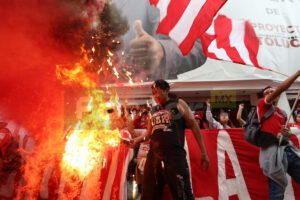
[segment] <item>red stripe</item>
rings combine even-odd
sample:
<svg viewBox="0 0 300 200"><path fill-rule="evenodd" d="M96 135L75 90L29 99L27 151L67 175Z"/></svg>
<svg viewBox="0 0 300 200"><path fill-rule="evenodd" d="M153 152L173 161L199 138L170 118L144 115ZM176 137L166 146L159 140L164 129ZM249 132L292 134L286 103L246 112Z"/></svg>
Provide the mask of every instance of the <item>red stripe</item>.
<svg viewBox="0 0 300 200"><path fill-rule="evenodd" d="M106 156L106 163L105 167L101 169L101 175L100 180L101 184L99 194L100 199L103 199L103 197L107 180L109 173L110 167L111 167L113 150L111 147L105 154Z"/></svg>
<svg viewBox="0 0 300 200"><path fill-rule="evenodd" d="M167 35L169 35L169 33L174 27L177 24L191 0L171 0L171 1L167 9L167 15L160 23L157 29L157 33L161 33Z"/></svg>
<svg viewBox="0 0 300 200"><path fill-rule="evenodd" d="M118 148L120 148L119 155L118 153L118 158L114 158L114 159L118 159L117 168L115 178L112 186L111 195L111 199L119 199L120 191L120 186L122 178L121 176L122 174L123 168L128 166L129 163L125 163L127 155L128 155L128 148L125 147L125 145L122 145ZM126 174L125 175L126 177Z"/></svg>
<svg viewBox="0 0 300 200"><path fill-rule="evenodd" d="M205 33L201 35L201 42L203 51L205 55L206 56L214 59L218 59L219 61L219 59L214 53L210 52L208 52L208 48L211 43L215 38L215 35L212 35Z"/></svg>
<svg viewBox="0 0 300 200"><path fill-rule="evenodd" d="M257 56L259 47L259 41L254 30L254 29L251 24L247 21L246 20L245 29L245 35L244 39L245 45L249 51L250 59L254 65L256 67L263 70L267 70L271 71L270 69L264 68L260 66L259 65L257 60Z"/></svg>
<svg viewBox="0 0 300 200"><path fill-rule="evenodd" d="M112 162L117 159L117 165L115 173L115 175L111 190L110 199L119 199L120 191L120 186L122 178L122 176L121 178L123 168L128 166L129 163L125 163L125 161L127 157L129 149L124 144L120 144L120 145L112 149L112 154L113 156L114 152L119 151L118 155L117 157L113 157L110 162ZM130 135L129 132L121 130L120 133L122 137L130 139Z"/></svg>
<svg viewBox="0 0 300 200"><path fill-rule="evenodd" d="M238 63L245 64L244 60L241 58L239 53L235 47L231 47L230 42L230 35L233 30L232 29L232 20L223 15L219 15L217 19L215 21L215 31L217 42L217 47L220 48L224 48L227 54L231 60Z"/></svg>
<svg viewBox="0 0 300 200"><path fill-rule="evenodd" d="M200 36L202 34L208 29L211 24L214 17L219 10L227 1L228 0L207 0L206 2L201 9L194 21L189 33L185 39L179 46L183 54L183 55L187 55L189 53L193 46L195 42Z"/></svg>
<svg viewBox="0 0 300 200"><path fill-rule="evenodd" d="M160 0L148 0L150 1L150 5L152 5L156 6L159 1Z"/></svg>

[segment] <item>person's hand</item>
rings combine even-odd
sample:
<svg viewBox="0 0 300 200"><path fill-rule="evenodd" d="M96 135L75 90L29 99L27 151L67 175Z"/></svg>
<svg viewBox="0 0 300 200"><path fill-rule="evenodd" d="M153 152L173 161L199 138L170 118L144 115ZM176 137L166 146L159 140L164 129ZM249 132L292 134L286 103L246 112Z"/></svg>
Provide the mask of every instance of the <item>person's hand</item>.
<svg viewBox="0 0 300 200"><path fill-rule="evenodd" d="M136 138L132 139L130 139L130 142L129 147L131 148L135 148L137 144Z"/></svg>
<svg viewBox="0 0 300 200"><path fill-rule="evenodd" d="M204 170L207 170L209 168L210 162L209 164L209 159L207 153L201 153L201 165L202 167L205 162Z"/></svg>
<svg viewBox="0 0 300 200"><path fill-rule="evenodd" d="M282 125L281 129L281 133L282 135L287 137L291 137L291 135L292 135L290 131L290 127L288 126L289 127L285 127L285 125Z"/></svg>
<svg viewBox="0 0 300 200"><path fill-rule="evenodd" d="M244 104L239 104L239 109L244 109Z"/></svg>
<svg viewBox="0 0 300 200"><path fill-rule="evenodd" d="M209 110L210 108L210 99L207 99L206 101L206 105Z"/></svg>
<svg viewBox="0 0 300 200"><path fill-rule="evenodd" d="M140 20L136 20L134 23L134 30L136 34L136 38L131 41L130 44L130 54L135 64L145 70L149 70L151 69L158 70L161 63L165 55L164 54L164 50L162 46L155 38L151 36L144 30L142 26L142 22Z"/></svg>

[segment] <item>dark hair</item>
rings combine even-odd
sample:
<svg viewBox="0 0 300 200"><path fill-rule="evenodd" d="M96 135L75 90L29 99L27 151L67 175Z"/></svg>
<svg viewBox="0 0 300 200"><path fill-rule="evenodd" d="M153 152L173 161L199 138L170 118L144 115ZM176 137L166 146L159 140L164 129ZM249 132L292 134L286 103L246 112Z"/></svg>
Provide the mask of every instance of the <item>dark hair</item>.
<svg viewBox="0 0 300 200"><path fill-rule="evenodd" d="M158 79L160 80L156 80L155 83L154 81L151 87L152 89L157 87L160 88L160 89L166 91L164 90L170 89L170 87L169 83L162 79Z"/></svg>
<svg viewBox="0 0 300 200"><path fill-rule="evenodd" d="M263 98L264 97L263 94L266 89L273 88L273 87L269 85L269 86L266 87L261 90L257 95L258 98Z"/></svg>
<svg viewBox="0 0 300 200"><path fill-rule="evenodd" d="M261 94L263 94L265 90L269 89L270 88L275 88L271 86L269 86L265 87L265 88L261 90Z"/></svg>

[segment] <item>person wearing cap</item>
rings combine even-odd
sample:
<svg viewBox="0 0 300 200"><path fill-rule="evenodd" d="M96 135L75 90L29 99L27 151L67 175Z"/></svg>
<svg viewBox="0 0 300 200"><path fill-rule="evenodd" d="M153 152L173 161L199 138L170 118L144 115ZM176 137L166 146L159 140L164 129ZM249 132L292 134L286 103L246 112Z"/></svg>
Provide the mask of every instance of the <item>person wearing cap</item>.
<svg viewBox="0 0 300 200"><path fill-rule="evenodd" d="M188 105L181 99L172 99L168 96L170 88L169 84L164 80L160 79L155 81L152 86L152 91L153 97L157 105L152 108L152 112L150 120L148 122L147 132L141 136L136 138L132 142L133 146L138 143L150 139L150 149L147 156L144 173L144 179L142 193L142 200L162 199L164 185L168 183L173 199L194 199L191 187L188 164L186 158L186 153L184 149L185 135L185 126L186 122L190 127L200 148L201 152L200 158L205 170L209 167L209 160L204 143L201 132Z"/></svg>
<svg viewBox="0 0 300 200"><path fill-rule="evenodd" d="M204 118L204 111L195 111L194 116L195 119L200 129L208 129L209 127L207 124L206 120Z"/></svg>
<svg viewBox="0 0 300 200"><path fill-rule="evenodd" d="M219 120L220 118L220 122L214 119L211 110L210 100L209 98L206 102L207 109L206 112L206 119L208 120L209 124L209 128L212 129L220 129L229 128L233 128L233 124L231 122L229 118L229 113L224 111L225 110L221 110Z"/></svg>
<svg viewBox="0 0 300 200"><path fill-rule="evenodd" d="M290 125L289 123L290 127L294 127L300 129L300 109L298 106L298 108L295 112L294 120L295 122L294 123L290 123Z"/></svg>
<svg viewBox="0 0 300 200"><path fill-rule="evenodd" d="M291 85L300 75L300 70L278 85L277 89L269 86L263 89L263 98L259 100L257 107L257 113L259 121L262 117L272 106L274 110L273 114L268 118L262 122L260 130L271 134L270 138L273 134L274 139L269 138L266 147L261 147L260 149L259 162L264 174L268 177L269 193L269 199L284 199L284 194L288 181L286 174L287 173L293 178L298 185L300 185L300 151L292 143L289 139L291 135L289 127L285 127L286 119L284 112L276 106L281 93L288 89ZM280 137L283 137L282 143L278 141Z"/></svg>

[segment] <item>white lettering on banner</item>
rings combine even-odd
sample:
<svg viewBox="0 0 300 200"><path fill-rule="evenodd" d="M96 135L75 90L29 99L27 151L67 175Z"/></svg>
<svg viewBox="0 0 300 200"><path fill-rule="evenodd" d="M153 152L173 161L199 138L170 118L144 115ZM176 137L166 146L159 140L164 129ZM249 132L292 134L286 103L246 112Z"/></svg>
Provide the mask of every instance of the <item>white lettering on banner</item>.
<svg viewBox="0 0 300 200"><path fill-rule="evenodd" d="M246 200L251 199L247 188L245 182L239 163L237 156L235 151L230 137L228 133L224 130L220 130L218 134L217 141L217 148L218 170L218 174L219 196L219 200L228 200L230 196L234 195L238 195L239 199L241 199ZM228 155L232 165L234 173L236 177L237 178L226 179L225 158L225 153L226 151Z"/></svg>

